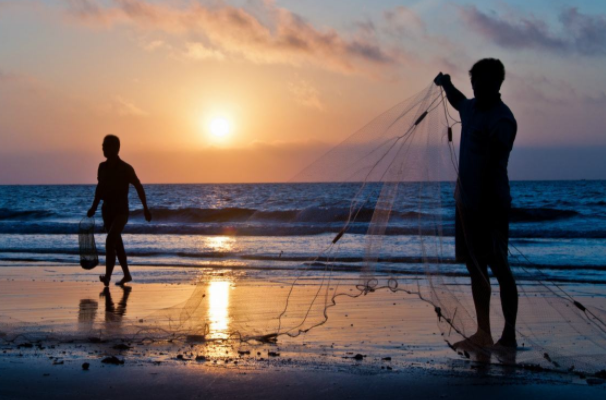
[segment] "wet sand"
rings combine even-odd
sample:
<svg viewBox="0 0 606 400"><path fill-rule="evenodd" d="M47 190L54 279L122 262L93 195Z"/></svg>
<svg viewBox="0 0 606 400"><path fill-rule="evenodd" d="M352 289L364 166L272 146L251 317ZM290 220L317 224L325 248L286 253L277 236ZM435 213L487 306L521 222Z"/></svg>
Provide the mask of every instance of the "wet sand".
<svg viewBox="0 0 606 400"><path fill-rule="evenodd" d="M421 369L409 369L398 372L378 372L305 369L288 367L249 368L227 369L222 367L193 365L187 362L174 362L156 366L134 363L117 366L104 366L99 363L91 364L90 371L83 371L79 362L55 366L40 362L12 361L0 357L0 399L40 398L51 399L90 399L127 398L132 400L153 398L182 399L252 399L362 399L385 398L428 399L474 399L479 398L502 399L603 399L606 394L606 387L572 383L557 377L543 376L538 378L534 376L508 378L485 371L462 373Z"/></svg>
<svg viewBox="0 0 606 400"><path fill-rule="evenodd" d="M87 398L155 398L163 396L186 398L310 398L314 397L365 398L380 396L415 398L463 398L471 395L498 398L546 396L553 398L602 398L606 393L606 384L600 379L569 374L530 371L519 368L484 364L455 353L446 345L431 307L414 296L382 291L355 300L342 298L336 307L330 309L328 323L296 338L280 337L276 343L250 344L228 339L224 332L236 329L265 331L276 320L260 318L263 312L273 315L281 306L279 301L267 302L267 298L280 298L285 289L284 277L262 278L253 274L235 275L229 272L137 267L133 270L136 280L128 290L113 286L106 292L96 280L99 271L85 272L76 267L47 266L3 267L0 280L0 331L4 331L0 356L0 398L78 398L85 394ZM132 329L152 315L173 316L172 310L182 310L196 290L204 292L198 308L209 321L208 340L188 340L184 337L149 340ZM243 313L260 307L262 298L267 307L254 318L246 318ZM53 334L42 337L28 334L42 329ZM14 336L16 326L27 334ZM102 362L112 356L118 365ZM200 276L205 276L205 284L198 285ZM82 370L85 363L89 363L89 371Z"/></svg>

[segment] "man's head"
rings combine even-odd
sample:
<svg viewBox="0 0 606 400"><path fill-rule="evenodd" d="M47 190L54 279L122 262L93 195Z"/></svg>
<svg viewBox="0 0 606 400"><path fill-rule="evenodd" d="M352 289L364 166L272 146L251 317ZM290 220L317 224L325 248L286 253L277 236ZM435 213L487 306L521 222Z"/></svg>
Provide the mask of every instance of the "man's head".
<svg viewBox="0 0 606 400"><path fill-rule="evenodd" d="M501 86L505 79L505 70L504 66L500 60L491 58L486 58L475 63L469 72L474 93L474 95L479 101L488 100L495 97L499 92Z"/></svg>
<svg viewBox="0 0 606 400"><path fill-rule="evenodd" d="M102 147L103 149L103 153L106 158L116 157L118 155L120 148L120 141L118 137L114 135L108 135L104 138Z"/></svg>

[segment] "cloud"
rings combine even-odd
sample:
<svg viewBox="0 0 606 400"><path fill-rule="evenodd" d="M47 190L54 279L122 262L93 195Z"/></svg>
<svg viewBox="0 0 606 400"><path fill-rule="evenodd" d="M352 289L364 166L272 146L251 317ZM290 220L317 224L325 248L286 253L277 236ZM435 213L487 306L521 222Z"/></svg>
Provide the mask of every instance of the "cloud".
<svg viewBox="0 0 606 400"><path fill-rule="evenodd" d="M318 29L298 15L267 1L255 6L255 12L219 3L213 6L204 6L197 2L190 2L186 6L166 5L139 0L112 0L108 3L91 0L78 1L66 0L70 17L84 24L105 26L124 25L147 31L161 31L169 35L188 38L187 42L196 43L193 54L216 58L220 53L224 56L240 57L252 62L262 64L286 64L299 66L310 65L321 68L350 73L358 73L372 68L396 66L406 62L406 54L401 50L386 49L374 40L362 37L345 37L332 28ZM204 42L204 50L199 46Z"/></svg>
<svg viewBox="0 0 606 400"><path fill-rule="evenodd" d="M606 55L606 16L600 15L588 15L580 13L577 8L566 8L559 14L560 30L556 34L547 23L532 16L526 17L520 15L500 16L495 13L483 13L474 6L459 7L459 11L465 22L473 29L501 47L515 49L535 49L548 51L556 53L575 53L588 56L599 56Z"/></svg>
<svg viewBox="0 0 606 400"><path fill-rule="evenodd" d="M0 71L0 82L4 82L9 81L13 79L13 75L12 75L1 70Z"/></svg>
<svg viewBox="0 0 606 400"><path fill-rule="evenodd" d="M295 82L289 82L288 87L289 92L294 96L296 102L303 106L316 109L320 111L324 111L325 107L320 99L320 93L318 89L309 82L297 76Z"/></svg>
<svg viewBox="0 0 606 400"><path fill-rule="evenodd" d="M101 111L106 114L116 114L123 117L142 117L150 115L145 111L140 108L130 101L126 100L120 96L115 96L109 104L104 107L102 107Z"/></svg>
<svg viewBox="0 0 606 400"><path fill-rule="evenodd" d="M164 41L160 40L152 40L154 41L143 43L142 45L144 49L151 52L155 51L160 48L169 47Z"/></svg>
<svg viewBox="0 0 606 400"><path fill-rule="evenodd" d="M426 34L426 24L414 11L409 8L402 6L398 6L383 13L384 18L387 24L387 29L393 34L401 36L415 36L419 34Z"/></svg>
<svg viewBox="0 0 606 400"><path fill-rule="evenodd" d="M598 54L602 55L606 54L606 16L602 15L591 16L580 13L577 8L570 8L563 11L560 15L560 20L563 25L571 35L575 47L580 53L589 55L594 54Z"/></svg>
<svg viewBox="0 0 606 400"><path fill-rule="evenodd" d="M203 43L196 43L190 42L186 44L186 49L183 54L187 58L195 60L204 60L208 59L223 60L225 59L225 55L220 51L206 47Z"/></svg>

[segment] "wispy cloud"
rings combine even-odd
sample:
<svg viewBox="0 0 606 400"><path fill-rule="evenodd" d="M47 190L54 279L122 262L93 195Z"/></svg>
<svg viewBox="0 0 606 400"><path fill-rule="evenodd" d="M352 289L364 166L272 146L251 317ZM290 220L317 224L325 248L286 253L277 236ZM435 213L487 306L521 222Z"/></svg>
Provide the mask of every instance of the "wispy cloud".
<svg viewBox="0 0 606 400"><path fill-rule="evenodd" d="M195 42L189 42L186 44L186 48L183 54L186 58L189 58L195 60L204 60L208 59L223 60L225 59L225 55L221 51L214 49L208 47L201 43Z"/></svg>
<svg viewBox="0 0 606 400"><path fill-rule="evenodd" d="M503 16L494 12L486 13L479 10L474 6L459 7L460 13L466 23L473 29L498 45L502 47L514 49L536 49L559 53L575 53L588 56L601 56L606 55L606 15L590 15L581 13L577 8L565 8L559 15L559 24L557 31L544 21L533 16L511 15Z"/></svg>
<svg viewBox="0 0 606 400"><path fill-rule="evenodd" d="M392 33L401 36L416 36L426 33L426 24L414 11L409 8L402 6L398 6L394 8L386 11L383 14L386 24L387 29Z"/></svg>
<svg viewBox="0 0 606 400"><path fill-rule="evenodd" d="M289 91L294 97L296 102L303 106L316 109L320 111L323 111L325 107L320 99L320 92L312 83L305 80L297 76L293 82L289 82L288 87Z"/></svg>
<svg viewBox="0 0 606 400"><path fill-rule="evenodd" d="M136 105L131 101L124 99L121 95L116 95L107 105L101 108L101 111L106 114L114 114L123 117L143 117L149 115L148 113Z"/></svg>
<svg viewBox="0 0 606 400"><path fill-rule="evenodd" d="M160 4L139 0L112 0L108 3L92 0L66 0L70 17L84 24L107 26L118 24L131 26L140 30L161 31L166 34L187 38L186 42L197 44L191 50L191 56L219 58L219 54L226 57L240 57L255 63L266 64L312 65L316 67L350 73L359 73L371 68L396 66L406 61L406 54L401 50L387 49L376 41L357 36L347 37L330 28L318 29L300 16L269 1L264 1L260 7L257 3L255 12L217 2L214 6L206 6L196 2L191 2L184 6ZM191 37L200 39L192 42Z"/></svg>

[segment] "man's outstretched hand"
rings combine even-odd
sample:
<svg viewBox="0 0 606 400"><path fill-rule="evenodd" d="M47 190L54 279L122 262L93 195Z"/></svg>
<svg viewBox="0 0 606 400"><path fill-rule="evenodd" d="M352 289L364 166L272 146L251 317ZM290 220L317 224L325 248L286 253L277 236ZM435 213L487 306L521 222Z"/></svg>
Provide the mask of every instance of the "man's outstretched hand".
<svg viewBox="0 0 606 400"><path fill-rule="evenodd" d="M152 215L148 208L145 208L144 211L144 215L145 219L147 222L151 222L152 218Z"/></svg>
<svg viewBox="0 0 606 400"><path fill-rule="evenodd" d="M92 208L90 208L87 213L87 216L90 218L94 216L96 212L96 209Z"/></svg>
<svg viewBox="0 0 606 400"><path fill-rule="evenodd" d="M441 71L435 79L434 78L434 83L438 86L443 86L447 83L450 82L450 75L446 74L442 74Z"/></svg>

